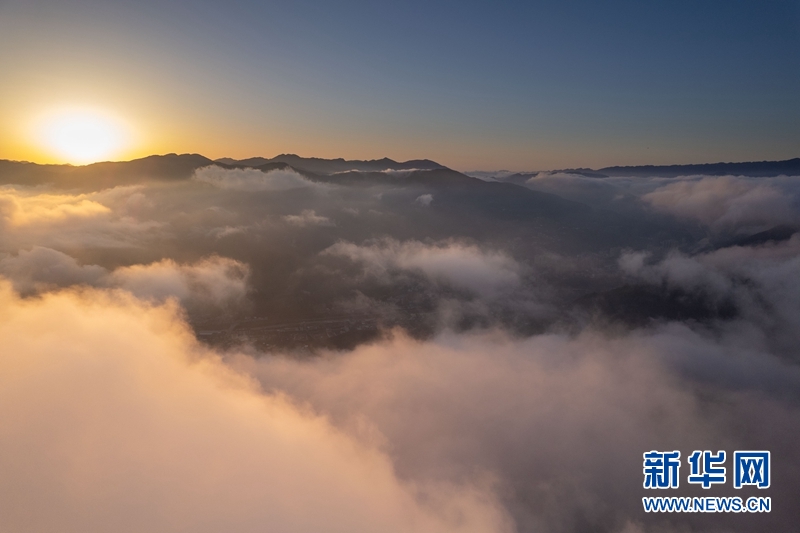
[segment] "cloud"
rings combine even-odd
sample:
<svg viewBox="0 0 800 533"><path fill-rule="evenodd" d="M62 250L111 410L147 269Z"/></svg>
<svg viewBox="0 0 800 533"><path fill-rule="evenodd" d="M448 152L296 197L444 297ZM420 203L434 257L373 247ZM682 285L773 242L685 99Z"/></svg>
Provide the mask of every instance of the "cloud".
<svg viewBox="0 0 800 533"><path fill-rule="evenodd" d="M796 347L800 342L800 287L797 282L800 277L800 235L796 234L788 241L756 247L730 247L691 256L675 251L659 261L651 261L647 252L627 252L620 257L620 266L630 276L650 284L680 288L692 293L702 292L718 302L731 301L739 312L739 319L729 324L720 326L747 336L747 342L799 362Z"/></svg>
<svg viewBox="0 0 800 533"><path fill-rule="evenodd" d="M246 232L248 228L244 226L226 226L222 227L216 227L209 231L209 234L213 236L217 239L220 239L232 235L242 234Z"/></svg>
<svg viewBox="0 0 800 533"><path fill-rule="evenodd" d="M160 532L276 531L293 532L510 532L510 522L490 491L481 485L445 483L411 483L398 479L388 456L368 441L344 433L306 407L298 407L283 393L263 394L252 380L222 363L218 357L196 343L172 305L153 307L120 292L63 292L21 302L4 282L0 287L0 470L0 529L5 531Z"/></svg>
<svg viewBox="0 0 800 533"><path fill-rule="evenodd" d="M624 531L635 522L641 531L658 531L665 517L641 515L641 452L654 449L770 449L782 465L771 492L777 502L800 484L795 436L800 428L800 370L732 337L713 338L676 324L614 338L592 330L573 336L553 334L516 339L491 331L468 334L446 333L424 343L401 335L345 353L323 353L311 360L227 353L223 358L197 343L172 304L155 306L118 291L58 292L22 301L0 282L0 469L0 528L5 530L158 531L410 531L435 532L552 531ZM778 506L766 517L718 516L710 530L787 530L798 518L796 508ZM683 523L701 527L703 518L686 515ZM692 493L685 485L675 495Z"/></svg>
<svg viewBox="0 0 800 533"><path fill-rule="evenodd" d="M594 205L599 202L606 203L613 203L615 199L627 192L630 184L628 180L616 178L602 178L590 177L574 174L555 172L540 172L526 180L525 185L532 189L559 195L566 198Z"/></svg>
<svg viewBox="0 0 800 533"><path fill-rule="evenodd" d="M209 305L222 308L232 308L242 303L246 295L249 272L247 265L231 259L215 256L190 264L179 264L170 259L146 265L134 265L116 269L109 277L110 284L129 291L140 298L162 301L170 297L176 297L189 308Z"/></svg>
<svg viewBox="0 0 800 533"><path fill-rule="evenodd" d="M66 219L83 218L92 218L110 213L110 209L83 194L77 195L27 193L13 189L7 188L0 190L0 220L3 226L23 226L35 224L51 224L60 222Z"/></svg>
<svg viewBox="0 0 800 533"><path fill-rule="evenodd" d="M720 232L754 231L766 225L797 224L800 201L800 177L785 176L759 178L739 176L686 176L669 178L659 177L593 177L560 172L540 172L526 180L525 185L534 190L556 194L565 198L640 217L650 214L672 215L685 222L698 222Z"/></svg>
<svg viewBox="0 0 800 533"><path fill-rule="evenodd" d="M160 302L176 297L189 311L204 309L235 309L243 304L248 291L249 267L243 263L227 258L212 256L190 264L180 264L170 259L148 264L137 264L118 268L110 272L99 265L81 265L72 257L59 251L42 247L34 247L30 250L21 250L17 255L0 258L0 274L7 277L18 292L26 294L45 292L74 285L82 285L123 289L142 299Z"/></svg>
<svg viewBox="0 0 800 533"><path fill-rule="evenodd" d="M432 203L433 199L434 198L432 194L425 194L418 196L414 201L426 207L431 205L430 204Z"/></svg>
<svg viewBox="0 0 800 533"><path fill-rule="evenodd" d="M380 172L393 176L398 177L403 177L407 176L412 173L429 171L431 169L422 169L413 168L409 169L385 169Z"/></svg>
<svg viewBox="0 0 800 533"><path fill-rule="evenodd" d="M7 252L15 252L20 249L41 246L55 248L112 247L117 248L134 246L150 235L158 234L164 223L152 219L153 201L145 195L140 186L125 186L84 194L52 194L49 189L23 189L8 187L0 189L0 249Z"/></svg>
<svg viewBox="0 0 800 533"><path fill-rule="evenodd" d="M451 482L483 475L495 478L504 504L514 517L519 531L621 531L629 522L644 520L652 532L664 517L645 517L642 512L642 452L654 449L681 449L685 456L695 449L730 450L761 446L782 457L783 491L800 485L799 454L794 439L800 427L800 404L785 400L787 393L798 399L800 370L729 337L720 341L678 325L613 338L591 329L575 336L550 334L515 340L494 332L438 335L433 341L419 342L398 334L392 340L359 347L349 354L326 354L309 361L271 357L256 359L241 357L231 364L257 377L266 390L282 391L328 415L344 432L377 432L393 455L398 476L419 481ZM771 526L741 523L742 517L717 517L710 531L780 529L798 519L798 510L786 508L771 516ZM702 528L697 517L683 516L680 522ZM696 494L683 482L676 495Z"/></svg>
<svg viewBox="0 0 800 533"><path fill-rule="evenodd" d="M316 187L323 186L308 179L299 173L291 169L281 170L272 170L265 172L251 168L239 169L227 169L217 166L210 166L196 170L193 179L202 182L210 184L218 188L239 191L279 191L307 187Z"/></svg>
<svg viewBox="0 0 800 533"><path fill-rule="evenodd" d="M421 274L433 282L445 284L483 294L489 295L517 286L520 282L520 267L511 257L500 251L485 251L474 245L448 241L431 244L414 241L401 242L393 239L385 239L376 243L359 246L353 243L340 242L326 249L323 254L345 257L362 265L368 275L384 277L394 270L403 270Z"/></svg>
<svg viewBox="0 0 800 533"><path fill-rule="evenodd" d="M759 226L798 222L797 210L792 207L792 197L778 186L780 181L774 180L726 176L685 179L663 186L642 196L643 200L658 210L697 221L717 229L737 229L743 226Z"/></svg>
<svg viewBox="0 0 800 533"><path fill-rule="evenodd" d="M211 185L188 181L109 189L85 195L55 194L50 190L2 190L28 209L35 194L50 213L17 225L7 215L0 236L0 270L26 298L0 295L0 398L0 472L0 530L81 531L326 530L479 531L508 530L507 514L521 532L790 530L800 518L796 509L776 503L790 500L800 486L800 382L797 347L800 342L800 235L777 244L709 250L707 229L695 215L674 216L642 197L680 183L699 184L706 178L596 178L540 175L528 184L595 202L596 212L625 203L626 217L505 220L448 210L432 226L413 200L425 192L398 179L386 184L335 186L330 194L230 194L231 187L260 187L266 173L223 175ZM775 458L774 511L767 516L644 516L641 509L641 451L679 448L686 454L696 449L771 449ZM701 322L653 322L645 329L581 330L579 319L559 318L576 310L575 300L629 284L674 288L734 305L736 313ZM798 178L730 179L677 191L699 205L723 206L703 223L715 231L738 231L788 218L775 206L797 207ZM619 245L586 237L598 219L619 223ZM227 347L223 354L197 344L176 314L187 316L208 341ZM52 197L69 206L92 201L109 211L86 216L58 208ZM258 352L254 345L294 348L309 345L314 357ZM664 231L640 239L631 235L642 220ZM424 342L378 328L399 324ZM318 231L292 229L293 225L333 224L337 227ZM617 246L639 247L620 258ZM249 347L229 348L245 335ZM259 316L229 330L243 316ZM684 485L676 494L694 494Z"/></svg>
<svg viewBox="0 0 800 533"><path fill-rule="evenodd" d="M402 169L387 169L375 171L367 171L353 168L353 169L344 170L335 172L330 175L337 175L351 173L360 173L377 172L389 175L395 177L403 177L407 176L412 173L419 172L423 172L431 169L420 169L416 168Z"/></svg>
<svg viewBox="0 0 800 533"><path fill-rule="evenodd" d="M310 226L334 226L335 224L327 217L317 215L314 210L304 210L298 215L287 215L282 217L284 221L292 225L303 227Z"/></svg>
<svg viewBox="0 0 800 533"><path fill-rule="evenodd" d="M496 171L467 171L463 173L469 176L485 181L498 181L508 177L516 173L516 172L505 170L498 170Z"/></svg>
<svg viewBox="0 0 800 533"><path fill-rule="evenodd" d="M107 270L97 265L81 265L73 258L61 252L48 248L35 246L28 250L20 250L16 256L8 256L0 259L0 274L10 279L13 283L15 290L21 293L42 292L56 288L82 284L95 285L102 283L107 274Z"/></svg>

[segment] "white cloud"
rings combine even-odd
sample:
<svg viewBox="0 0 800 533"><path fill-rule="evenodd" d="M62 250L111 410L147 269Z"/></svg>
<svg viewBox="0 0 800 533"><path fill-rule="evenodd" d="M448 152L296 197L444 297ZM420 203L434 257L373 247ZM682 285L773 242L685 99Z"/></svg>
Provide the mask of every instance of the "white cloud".
<svg viewBox="0 0 800 533"><path fill-rule="evenodd" d="M397 472L405 478L430 481L469 479L477 475L493 475L519 531L571 532L584 530L619 531L629 520L641 520L642 452L653 449L733 449L753 440L757 428L782 427L757 441L786 455L782 461L791 464L800 459L795 440L800 424L800 408L781 399L800 386L800 370L730 338L720 341L676 324L654 331L611 337L590 330L576 336L544 335L515 340L494 332L467 335L443 334L425 343L397 335L389 341L359 347L349 354L326 354L305 363L291 358L239 358L234 365L258 377L266 390L283 391L320 412L330 413L330 420L347 432L377 434L395 457ZM719 517L720 530L736 529L739 517ZM785 471L787 488L800 482L797 471ZM779 520L788 525L797 512L788 510Z"/></svg>
<svg viewBox="0 0 800 533"><path fill-rule="evenodd" d="M265 172L253 168L235 169L227 169L217 166L210 166L196 170L193 179L224 189L242 191L279 191L307 187L318 187L323 186L308 179L294 170L272 170Z"/></svg>
<svg viewBox="0 0 800 533"><path fill-rule="evenodd" d="M20 250L16 256L10 255L0 259L0 274L10 279L13 283L15 290L22 293L44 292L55 288L81 284L94 285L101 283L107 274L106 269L96 265L81 265L73 258L61 252L48 248L35 246L28 250Z"/></svg>
<svg viewBox="0 0 800 533"><path fill-rule="evenodd" d="M197 344L172 307L149 307L122 293L89 292L49 294L39 299L21 301L12 295L7 284L0 284L0 469L0 530L9 531L116 533L160 532L279 531L292 533L315 532L511 532L509 521L487 488L463 483L409 483L396 477L389 457L364 440L350 436L280 393L262 394L252 380L224 365L217 356Z"/></svg>
<svg viewBox="0 0 800 533"><path fill-rule="evenodd" d="M416 202L424 206L430 206L434 198L432 194L425 194L418 196L415 201Z"/></svg>
<svg viewBox="0 0 800 533"><path fill-rule="evenodd" d="M800 235L795 234L790 240L756 247L731 247L691 256L674 251L658 262L648 262L649 254L641 252L629 252L620 257L620 265L626 273L647 283L678 288L694 293L700 291L719 302L727 300L735 305L740 315L738 319L723 327L749 338L764 349L800 362L796 348L800 341L800 286L797 282L800 277Z"/></svg>
<svg viewBox="0 0 800 533"><path fill-rule="evenodd" d="M304 210L298 215L287 215L282 217L284 221L292 225L303 227L310 226L334 226L335 224L327 217L317 215L314 210Z"/></svg>
<svg viewBox="0 0 800 533"><path fill-rule="evenodd" d="M175 297L188 307L204 306L211 305L217 307L233 307L242 302L246 295L249 272L247 265L228 258L213 256L192 264L179 264L169 259L146 265L134 265L116 269L109 277L110 284L129 291L140 298L162 301L170 297Z"/></svg>
<svg viewBox="0 0 800 533"><path fill-rule="evenodd" d="M0 226L24 226L38 224L52 224L71 219L92 218L110 213L110 209L94 200L88 195L45 194L38 192L32 194L14 189L7 188L0 190Z"/></svg>
<svg viewBox="0 0 800 533"><path fill-rule="evenodd" d="M88 194L74 194L52 193L47 190L6 187L0 190L0 249L11 252L34 246L57 248L105 247L110 248L130 247L139 243L148 235L160 232L163 223L153 220L141 220L137 215L149 213L153 206L151 200L141 191L142 187L118 187Z"/></svg>
<svg viewBox="0 0 800 533"><path fill-rule="evenodd" d="M392 239L386 239L377 243L359 246L353 243L340 242L325 250L323 254L343 256L362 264L368 274L380 277L385 276L393 270L403 270L421 273L433 282L442 283L488 295L517 286L520 282L520 267L510 256L498 251L485 251L476 246L450 241L433 244L427 244L417 241L400 242Z"/></svg>
<svg viewBox="0 0 800 533"><path fill-rule="evenodd" d="M180 264L170 259L148 264L138 264L118 268L111 272L98 265L81 265L72 257L56 250L42 247L34 247L30 250L21 250L17 255L9 255L0 259L0 274L10 279L18 293L39 293L75 285L116 288L126 290L140 298L160 302L173 298L178 299L182 305L191 310L212 308L217 309L231 309L243 303L248 291L249 269L246 264L227 258L212 256L190 264Z"/></svg>
<svg viewBox="0 0 800 533"><path fill-rule="evenodd" d="M245 226L225 226L223 227L218 227L214 228L209 231L209 235L211 235L217 239L220 239L232 235L242 234L246 232L249 228Z"/></svg>
<svg viewBox="0 0 800 533"><path fill-rule="evenodd" d="M743 227L770 225L797 222L797 211L792 206L792 197L778 185L780 181L766 179L723 176L721 177L705 177L675 181L643 195L642 199L660 211L695 220L718 229L735 229Z"/></svg>

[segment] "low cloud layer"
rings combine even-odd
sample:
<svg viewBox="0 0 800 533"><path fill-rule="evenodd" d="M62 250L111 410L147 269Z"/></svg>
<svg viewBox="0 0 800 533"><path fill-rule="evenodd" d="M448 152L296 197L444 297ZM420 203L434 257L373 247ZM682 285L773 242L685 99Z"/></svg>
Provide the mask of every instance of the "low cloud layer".
<svg viewBox="0 0 800 533"><path fill-rule="evenodd" d="M29 250L20 250L16 256L8 256L0 259L0 274L12 280L14 288L20 293L27 294L55 289L72 285L96 285L108 275L107 270L97 265L81 265L73 258L61 252L48 248L36 246Z"/></svg>
<svg viewBox="0 0 800 533"><path fill-rule="evenodd" d="M91 218L111 212L107 207L89 198L85 195L42 194L37 191L25 193L12 189L0 190L0 227L11 226L25 226L40 223L55 223L70 219L81 218Z"/></svg>
<svg viewBox="0 0 800 533"><path fill-rule="evenodd" d="M309 360L227 353L222 358L197 343L172 306L153 306L120 292L60 292L21 301L3 283L0 340L5 348L0 359L0 496L0 525L7 530L64 531L219 531L402 531L444 532L579 531L664 531L669 517L641 513L641 452L650 449L771 449L776 460L774 490L785 492L800 484L800 461L793 436L800 428L800 403L786 400L786 392L800 390L800 371L731 336L714 339L677 324L616 339L590 330L578 336L542 335L519 341L501 333L445 334L425 343L401 335L345 354L328 353ZM757 527L784 531L800 517L777 498L770 516L686 516L695 528L712 531ZM729 359L725 372L701 372Z"/></svg>
<svg viewBox="0 0 800 533"><path fill-rule="evenodd" d="M420 204L424 206L430 206L434 198L432 194L425 194L418 197L417 197L415 201Z"/></svg>
<svg viewBox="0 0 800 533"><path fill-rule="evenodd" d="M784 223L796 223L798 219L797 213L792 204L792 198L772 183L778 180L724 176L722 177L705 177L694 180L681 180L664 186L644 195L642 199L658 210L698 221L717 229L766 226Z"/></svg>
<svg viewBox="0 0 800 533"><path fill-rule="evenodd" d="M11 280L15 289L22 294L40 293L74 285L117 288L125 290L140 298L160 302L174 298L191 311L211 308L219 310L235 309L243 304L248 290L249 267L231 259L213 256L191 264L179 264L170 259L148 264L141 264L118 268L110 272L98 265L81 265L73 257L52 249L41 247L35 247L30 250L21 250L17 255L0 258L0 274Z"/></svg>
<svg viewBox="0 0 800 533"><path fill-rule="evenodd" d="M676 251L659 261L655 261L645 252L624 253L620 259L621 268L636 279L657 286L662 284L696 294L703 294L716 302L730 302L738 312L737 320L733 324L719 326L739 331L741 339L798 362L797 346L800 341L800 287L797 282L800 277L800 235L796 234L787 241L755 247L731 247L691 256Z"/></svg>
<svg viewBox="0 0 800 533"><path fill-rule="evenodd" d="M217 166L210 166L196 170L194 177L196 181L207 183L219 188L240 191L279 191L299 188L319 186L302 175L291 169L281 170L272 170L265 172L251 168L239 169L227 169Z"/></svg>
<svg viewBox="0 0 800 533"><path fill-rule="evenodd" d="M451 242L428 244L417 241L401 242L389 239L377 243L360 246L352 243L342 242L336 244L322 253L345 257L362 265L368 276L385 277L395 271L407 271L422 274L433 282L445 284L483 294L491 294L517 286L520 281L520 266L509 256L500 252L487 252L474 245Z"/></svg>
<svg viewBox="0 0 800 533"><path fill-rule="evenodd" d="M153 206L152 200L142 192L143 188L138 186L126 186L94 192L77 194L57 193L47 190L7 187L0 189L0 252L13 252L34 246L44 246L56 248L83 248L95 246L113 248L131 247L161 236L162 221L152 220Z"/></svg>
<svg viewBox="0 0 800 533"><path fill-rule="evenodd" d="M283 220L289 224L301 227L310 226L334 226L333 222L328 218L323 216L317 215L314 210L304 210L298 215L287 215L283 217Z"/></svg>
<svg viewBox="0 0 800 533"><path fill-rule="evenodd" d="M0 284L0 342L4 347L0 360L0 528L6 531L140 532L145 531L242 532L272 530L299 532L508 532L511 524L486 488L472 485L407 483L396 478L389 457L368 443L348 436L308 409L295 406L290 398L279 393L263 394L249 378L223 365L215 355L200 347L171 307L151 307L122 294L91 292L50 294L40 299L20 301L5 283Z"/></svg>
<svg viewBox="0 0 800 533"><path fill-rule="evenodd" d="M110 274L109 283L129 291L140 298L162 301L171 297L177 298L188 308L211 306L233 309L243 304L248 288L249 267L233 260L214 256L192 264L182 265L168 259L147 265L135 265L117 269Z"/></svg>
<svg viewBox="0 0 800 533"><path fill-rule="evenodd" d="M650 210L686 221L704 225L716 232L737 233L755 232L779 224L799 225L800 221L800 176L782 176L770 178L760 178L740 176L687 176L670 178L658 177L592 177L578 174L541 172L527 180L526 187L563 196L570 199L626 213L634 213L640 217Z"/></svg>
<svg viewBox="0 0 800 533"><path fill-rule="evenodd" d="M279 358L258 359L240 358L235 365L258 377L267 390L282 391L331 415L334 423L350 432L377 431L396 460L398 474L409 479L454 480L484 476L494 480L520 531L663 531L669 519L642 514L641 451L653 449L729 449L765 446L781 457L780 474L784 488L800 483L799 456L791 435L800 428L800 406L782 402L787 387L800 387L800 371L775 361L768 354L736 345L734 337L717 341L682 327L671 326L614 339L590 330L578 336L546 335L515 341L501 334L443 335L431 342L419 342L400 336L391 341L356 349L353 353L304 362ZM755 525L751 517L718 517L693 522L708 532ZM786 507L773 514L769 523L778 528L795 520L796 511ZM732 363L723 374L701 373L698 369L719 367L727 358ZM773 392L766 382L784 384Z"/></svg>
<svg viewBox="0 0 800 533"><path fill-rule="evenodd" d="M393 179L374 173L332 175L321 185L293 172L209 167L191 177L175 176L109 188L5 187L0 193L0 272L20 296L4 286L0 306L0 529L12 531L286 531L474 531L647 533L790 530L800 518L789 502L800 486L800 369L796 346L800 343L800 240L796 236L799 178L686 177L641 178L539 173L522 187L434 172ZM773 513L759 515L649 515L642 512L642 452L653 449L709 450L766 449L773 451L773 487L753 494L773 497ZM708 495L682 479L677 495ZM732 494L717 486L713 496Z"/></svg>

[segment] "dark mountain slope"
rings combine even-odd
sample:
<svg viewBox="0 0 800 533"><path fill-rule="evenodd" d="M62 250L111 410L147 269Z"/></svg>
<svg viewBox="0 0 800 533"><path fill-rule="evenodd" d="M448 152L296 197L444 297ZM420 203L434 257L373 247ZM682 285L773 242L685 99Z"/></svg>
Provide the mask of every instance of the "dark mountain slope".
<svg viewBox="0 0 800 533"><path fill-rule="evenodd" d="M684 175L739 175L757 177L772 177L782 175L800 175L800 157L789 160L733 163L724 163L702 164L658 166L651 165L641 166L618 166L599 169L599 173L615 176L645 176L674 177Z"/></svg>
<svg viewBox="0 0 800 533"><path fill-rule="evenodd" d="M26 162L0 161L0 184L13 184L30 186L50 184L66 188L102 188L135 183L148 180L169 181L176 181L190 178L196 169L216 163L206 157L196 154L168 154L151 156L126 162L104 162L83 166L61 165L40 165Z"/></svg>
<svg viewBox="0 0 800 533"><path fill-rule="evenodd" d="M403 162L398 162L388 158L376 160L346 160L341 158L335 159L309 158L302 157L292 154L282 154L270 159L261 157L238 160L223 158L216 161L221 163L235 166L258 167L271 163L285 163L297 169L317 174L331 174L350 171L371 172L380 172L386 170L440 169L445 167L433 161L427 160L414 160Z"/></svg>

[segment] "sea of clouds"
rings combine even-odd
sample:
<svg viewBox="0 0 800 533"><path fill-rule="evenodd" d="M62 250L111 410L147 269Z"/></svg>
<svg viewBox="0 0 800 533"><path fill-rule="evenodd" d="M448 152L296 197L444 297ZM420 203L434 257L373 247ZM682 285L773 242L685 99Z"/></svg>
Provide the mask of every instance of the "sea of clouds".
<svg viewBox="0 0 800 533"><path fill-rule="evenodd" d="M158 532L276 531L295 532L536 532L787 531L800 519L792 498L800 489L800 337L800 236L759 244L670 250L624 249L612 258L620 280L647 286L676 288L735 306L735 317L706 321L654 321L641 328L590 322L524 336L489 322L464 330L441 320L432 336L417 338L398 328L348 351L320 350L310 357L246 345L221 350L198 342L188 321L197 314L247 312L252 290L288 283L278 268L264 273L233 253L239 244L308 254L303 276L339 276L351 283L393 288L413 279L425 284L445 315L455 305L484 312L544 313L543 294L559 294L556 287L535 288L536 266L498 243L464 238L424 239L412 233L360 234L359 219L399 221L373 189L356 193L321 189L299 174L205 168L196 174L191 197L178 185L124 186L90 193L5 187L0 192L0 528L5 531ZM798 222L798 178L689 177L676 179L551 177L534 178L528 185L576 199L594 188L607 205L626 201L623 211L643 217L668 217L712 240ZM773 512L768 515L644 515L642 505L642 453L651 450L704 450L771 449ZM247 203L251 195L285 194L267 211ZM408 210L435 209L436 202L417 202L409 195ZM705 495L701 489L684 487L674 494ZM213 243L213 254L197 243Z"/></svg>

